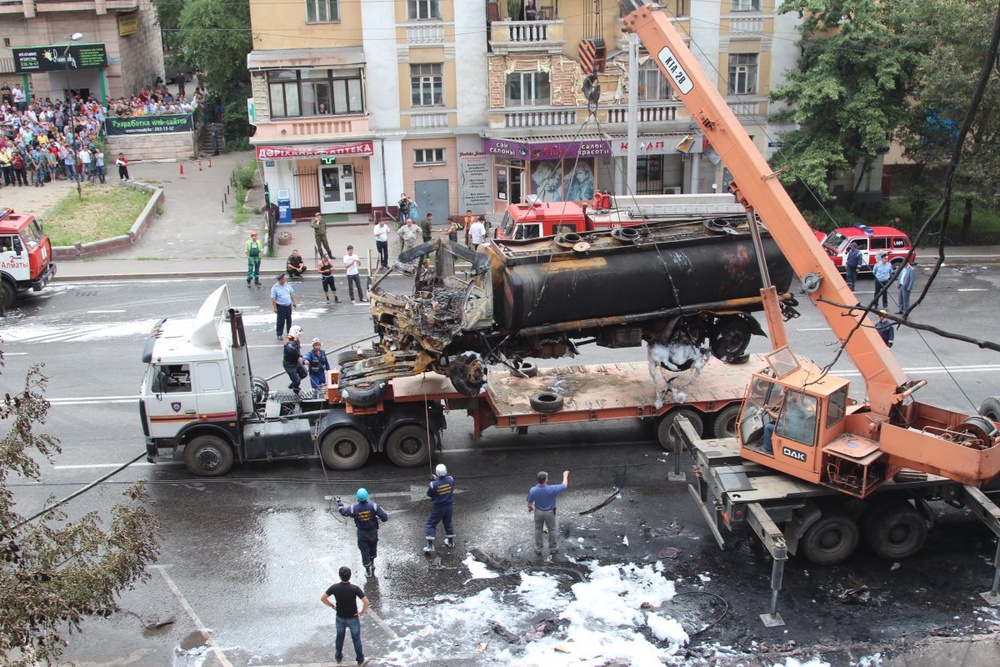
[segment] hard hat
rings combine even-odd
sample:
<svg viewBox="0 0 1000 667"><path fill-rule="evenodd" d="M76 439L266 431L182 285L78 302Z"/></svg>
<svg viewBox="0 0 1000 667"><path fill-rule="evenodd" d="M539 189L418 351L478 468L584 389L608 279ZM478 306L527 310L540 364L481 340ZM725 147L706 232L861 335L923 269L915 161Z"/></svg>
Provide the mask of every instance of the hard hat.
<svg viewBox="0 0 1000 667"><path fill-rule="evenodd" d="M258 236L258 232L256 230L252 230L251 232L250 230L250 236L254 236L254 237Z"/></svg>
<svg viewBox="0 0 1000 667"><path fill-rule="evenodd" d="M364 488L359 488L356 493L356 500L359 502L366 502L369 497L368 491Z"/></svg>
<svg viewBox="0 0 1000 667"><path fill-rule="evenodd" d="M443 464L438 464L435 469L435 473L437 477L442 477L447 476L448 472L446 466Z"/></svg>
<svg viewBox="0 0 1000 667"><path fill-rule="evenodd" d="M292 326L289 330L289 335L298 337L303 331L302 327L298 326Z"/></svg>

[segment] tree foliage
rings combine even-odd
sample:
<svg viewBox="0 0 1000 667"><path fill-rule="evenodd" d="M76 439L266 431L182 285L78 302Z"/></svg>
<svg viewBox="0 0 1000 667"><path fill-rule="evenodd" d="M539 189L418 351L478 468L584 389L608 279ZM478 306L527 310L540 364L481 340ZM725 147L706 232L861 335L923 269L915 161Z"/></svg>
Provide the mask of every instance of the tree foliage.
<svg viewBox="0 0 1000 667"><path fill-rule="evenodd" d="M790 185L800 179L820 197L828 198L828 181L852 173L859 164L866 170L879 153L887 149L890 135L905 117L916 71L932 40L929 31L909 32L901 29L920 3L912 0L786 0L780 7L780 13L798 12L803 19L800 29L802 52L797 69L789 73L787 83L771 92L772 99L789 105L772 116L774 121L795 123L799 128L782 135L783 149L778 159L789 169L784 177Z"/></svg>
<svg viewBox="0 0 1000 667"><path fill-rule="evenodd" d="M36 364L29 370L22 391L5 394L0 402L0 422L5 430L0 441L0 626L0 662L11 667L26 667L56 659L66 644L65 634L78 631L84 616L109 614L117 609L116 600L119 593L145 577L145 566L154 560L157 553L158 520L147 508L148 498L141 484L132 485L124 492L128 500L111 507L109 528L102 528L102 518L94 511L70 522L64 513L56 509L31 522L15 512L15 500L8 483L11 477L38 481L41 469L33 454L39 454L49 460L61 451L57 440L36 430L45 421L49 405L44 396L47 379Z"/></svg>

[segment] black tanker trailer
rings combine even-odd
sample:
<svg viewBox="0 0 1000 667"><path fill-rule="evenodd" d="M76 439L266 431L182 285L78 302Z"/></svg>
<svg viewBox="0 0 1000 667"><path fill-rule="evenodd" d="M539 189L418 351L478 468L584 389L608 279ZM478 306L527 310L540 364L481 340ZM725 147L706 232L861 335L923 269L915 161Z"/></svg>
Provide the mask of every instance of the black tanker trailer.
<svg viewBox="0 0 1000 667"><path fill-rule="evenodd" d="M340 386L348 400L381 393L363 390L375 382L432 370L447 375L461 394L476 395L484 385L486 364L506 363L516 370L526 358L555 358L576 353L580 345L591 343L610 348L650 345L652 358L671 370L683 370L712 354L729 363L743 362L751 336L765 334L751 313L762 309L760 271L746 217L675 219L605 231L574 233L528 240L504 240L480 247L478 253L442 237L401 254L396 265L378 276L370 291L371 310L378 340L362 359L352 360L342 368ZM759 225L769 274L790 316L794 302L788 292L794 273L763 226ZM399 271L413 276L412 294L394 295L381 288L385 277Z"/></svg>

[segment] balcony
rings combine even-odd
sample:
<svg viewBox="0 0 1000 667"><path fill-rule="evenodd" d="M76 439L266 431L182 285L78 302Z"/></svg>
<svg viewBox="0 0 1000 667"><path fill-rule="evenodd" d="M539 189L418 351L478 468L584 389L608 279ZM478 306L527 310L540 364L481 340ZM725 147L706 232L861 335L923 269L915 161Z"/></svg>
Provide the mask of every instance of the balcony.
<svg viewBox="0 0 1000 667"><path fill-rule="evenodd" d="M641 102L638 109L638 123L659 123L677 121L677 110L683 106L680 101L670 101L668 102L657 102L653 103ZM628 110L627 106L606 107L608 124L628 124Z"/></svg>
<svg viewBox="0 0 1000 667"><path fill-rule="evenodd" d="M762 119L766 117L768 112L768 100L764 97L760 97L743 96L740 98L727 100L728 105L733 112L740 120L753 119Z"/></svg>
<svg viewBox="0 0 1000 667"><path fill-rule="evenodd" d="M0 0L0 15L7 14L18 14L28 18L33 18L40 12L69 12L92 11L99 15L104 15L111 11L127 11L139 9L139 0Z"/></svg>
<svg viewBox="0 0 1000 667"><path fill-rule="evenodd" d="M406 36L406 42L408 46L440 46L444 44L444 25L439 23L418 23L405 26Z"/></svg>
<svg viewBox="0 0 1000 667"><path fill-rule="evenodd" d="M436 111L434 112L412 112L409 114L410 120L410 128L423 130L444 128L448 127L448 111Z"/></svg>
<svg viewBox="0 0 1000 667"><path fill-rule="evenodd" d="M516 21L499 21L491 23L490 48L494 55L504 55L521 52L536 52L559 53L565 43L563 33L564 21L560 19L554 20Z"/></svg>
<svg viewBox="0 0 1000 667"><path fill-rule="evenodd" d="M520 110L504 110L499 113L490 113L490 129L528 128L543 127L547 128L564 126L568 127L578 125L577 113L586 113L585 109L576 107L570 108L535 108Z"/></svg>
<svg viewBox="0 0 1000 667"><path fill-rule="evenodd" d="M348 140L369 136L369 125L367 116L319 116L291 119L277 119L270 121L258 121L254 143L276 142L299 143Z"/></svg>
<svg viewBox="0 0 1000 667"><path fill-rule="evenodd" d="M749 16L751 17L730 18L729 25L729 36L730 40L759 40L764 38L764 21L762 17Z"/></svg>

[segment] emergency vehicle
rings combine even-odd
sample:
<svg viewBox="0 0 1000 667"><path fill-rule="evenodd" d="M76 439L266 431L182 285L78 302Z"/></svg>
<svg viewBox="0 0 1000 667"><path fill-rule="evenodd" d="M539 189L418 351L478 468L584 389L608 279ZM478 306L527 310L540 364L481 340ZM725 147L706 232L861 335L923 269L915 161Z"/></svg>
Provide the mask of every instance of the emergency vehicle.
<svg viewBox="0 0 1000 667"><path fill-rule="evenodd" d="M29 214L19 214L8 208L1 208L0 213L0 281L2 281L2 297L4 309L14 305L18 296L26 291L39 291L55 277L56 267L52 261L52 249L50 241L45 235L40 224L34 216Z"/></svg>
<svg viewBox="0 0 1000 667"><path fill-rule="evenodd" d="M859 268L859 272L871 272L876 263L879 254L887 253L889 262L896 268L903 261L912 248L911 241L903 231L887 226L867 226L859 223L851 227L837 228L822 241L823 248L841 273L846 272L846 259L851 243L855 244L861 254L862 260Z"/></svg>

